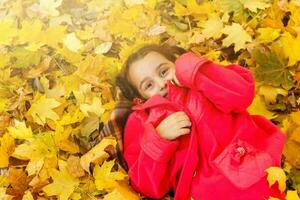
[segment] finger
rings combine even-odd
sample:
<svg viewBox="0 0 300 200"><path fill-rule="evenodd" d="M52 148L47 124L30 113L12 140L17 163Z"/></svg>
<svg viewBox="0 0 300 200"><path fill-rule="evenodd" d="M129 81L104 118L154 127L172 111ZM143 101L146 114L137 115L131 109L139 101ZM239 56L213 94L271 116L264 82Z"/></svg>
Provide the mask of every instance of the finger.
<svg viewBox="0 0 300 200"><path fill-rule="evenodd" d="M179 117L184 115L184 112L182 111L177 111L179 112L175 112L169 115L167 118L172 119L177 119Z"/></svg>
<svg viewBox="0 0 300 200"><path fill-rule="evenodd" d="M190 133L190 129L188 128L182 128L178 130L178 134L181 135L185 135Z"/></svg>
<svg viewBox="0 0 300 200"><path fill-rule="evenodd" d="M184 113L181 113L176 116L176 120L179 121L186 120L190 120L187 114L183 112Z"/></svg>
<svg viewBox="0 0 300 200"><path fill-rule="evenodd" d="M186 127L190 127L192 125L190 121L188 120L181 120L183 121L179 121L177 124L177 127L181 128Z"/></svg>

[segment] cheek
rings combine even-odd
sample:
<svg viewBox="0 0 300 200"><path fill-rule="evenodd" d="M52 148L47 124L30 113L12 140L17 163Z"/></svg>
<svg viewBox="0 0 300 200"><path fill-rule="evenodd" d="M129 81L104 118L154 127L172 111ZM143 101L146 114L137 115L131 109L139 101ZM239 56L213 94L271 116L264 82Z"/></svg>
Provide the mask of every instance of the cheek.
<svg viewBox="0 0 300 200"><path fill-rule="evenodd" d="M171 69L170 68L170 72L168 74L166 78L167 78L167 80L173 79L173 78L175 75L175 70Z"/></svg>

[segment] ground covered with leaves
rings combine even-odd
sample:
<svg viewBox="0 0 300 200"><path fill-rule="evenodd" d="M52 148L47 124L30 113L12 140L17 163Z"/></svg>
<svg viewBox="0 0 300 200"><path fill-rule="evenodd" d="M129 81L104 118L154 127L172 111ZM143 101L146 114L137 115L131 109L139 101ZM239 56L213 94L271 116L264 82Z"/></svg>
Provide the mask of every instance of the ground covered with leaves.
<svg viewBox="0 0 300 200"><path fill-rule="evenodd" d="M176 0L14 0L0 0L0 195L0 199L37 199L41 200L46 199L141 199L140 195L130 189L126 172L111 159L105 149L115 147L117 141L113 138L106 138L99 143L94 142L115 105L116 91L114 87L114 78L128 55L142 45L148 43L164 43L190 49L198 54L222 64L237 63L248 68L254 73L256 81L256 96L249 109L250 113L264 115L282 129L289 136L284 151L283 168L270 168L267 172L270 185L277 182L280 189L286 192L288 200L296 200L300 191L300 74L299 70L300 52L300 0L294 0Z"/></svg>

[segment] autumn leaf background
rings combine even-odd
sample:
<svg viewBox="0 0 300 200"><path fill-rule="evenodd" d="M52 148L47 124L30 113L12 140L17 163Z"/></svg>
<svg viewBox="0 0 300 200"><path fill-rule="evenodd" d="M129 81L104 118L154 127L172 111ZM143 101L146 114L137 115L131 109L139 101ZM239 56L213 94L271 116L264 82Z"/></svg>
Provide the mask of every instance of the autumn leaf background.
<svg viewBox="0 0 300 200"><path fill-rule="evenodd" d="M58 199L62 200L73 199L139 199L143 197L131 190L126 172L111 159L105 148L116 146L116 140L110 136L97 143L93 142L106 122L116 103L117 91L114 86L114 78L121 68L127 56L141 46L148 43L165 43L191 50L198 54L221 64L236 63L250 69L256 77L256 95L252 104L248 109L250 113L264 115L284 131L288 138L284 150L284 157L281 168L270 168L266 171L270 185L275 184L283 191L287 193L287 200L296 200L300 191L300 60L300 0L133 0L0 0L0 190L0 199L16 199L31 200Z"/></svg>

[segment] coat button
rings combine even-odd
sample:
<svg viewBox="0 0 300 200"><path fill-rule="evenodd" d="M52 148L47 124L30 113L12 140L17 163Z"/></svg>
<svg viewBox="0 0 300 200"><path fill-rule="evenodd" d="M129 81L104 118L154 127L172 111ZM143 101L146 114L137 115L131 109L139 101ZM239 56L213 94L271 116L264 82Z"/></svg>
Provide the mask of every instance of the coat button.
<svg viewBox="0 0 300 200"><path fill-rule="evenodd" d="M237 147L236 149L238 153L242 156L245 155L246 151L244 147L240 146L241 147Z"/></svg>
<svg viewBox="0 0 300 200"><path fill-rule="evenodd" d="M197 174L197 171L194 171L193 176L194 178Z"/></svg>

